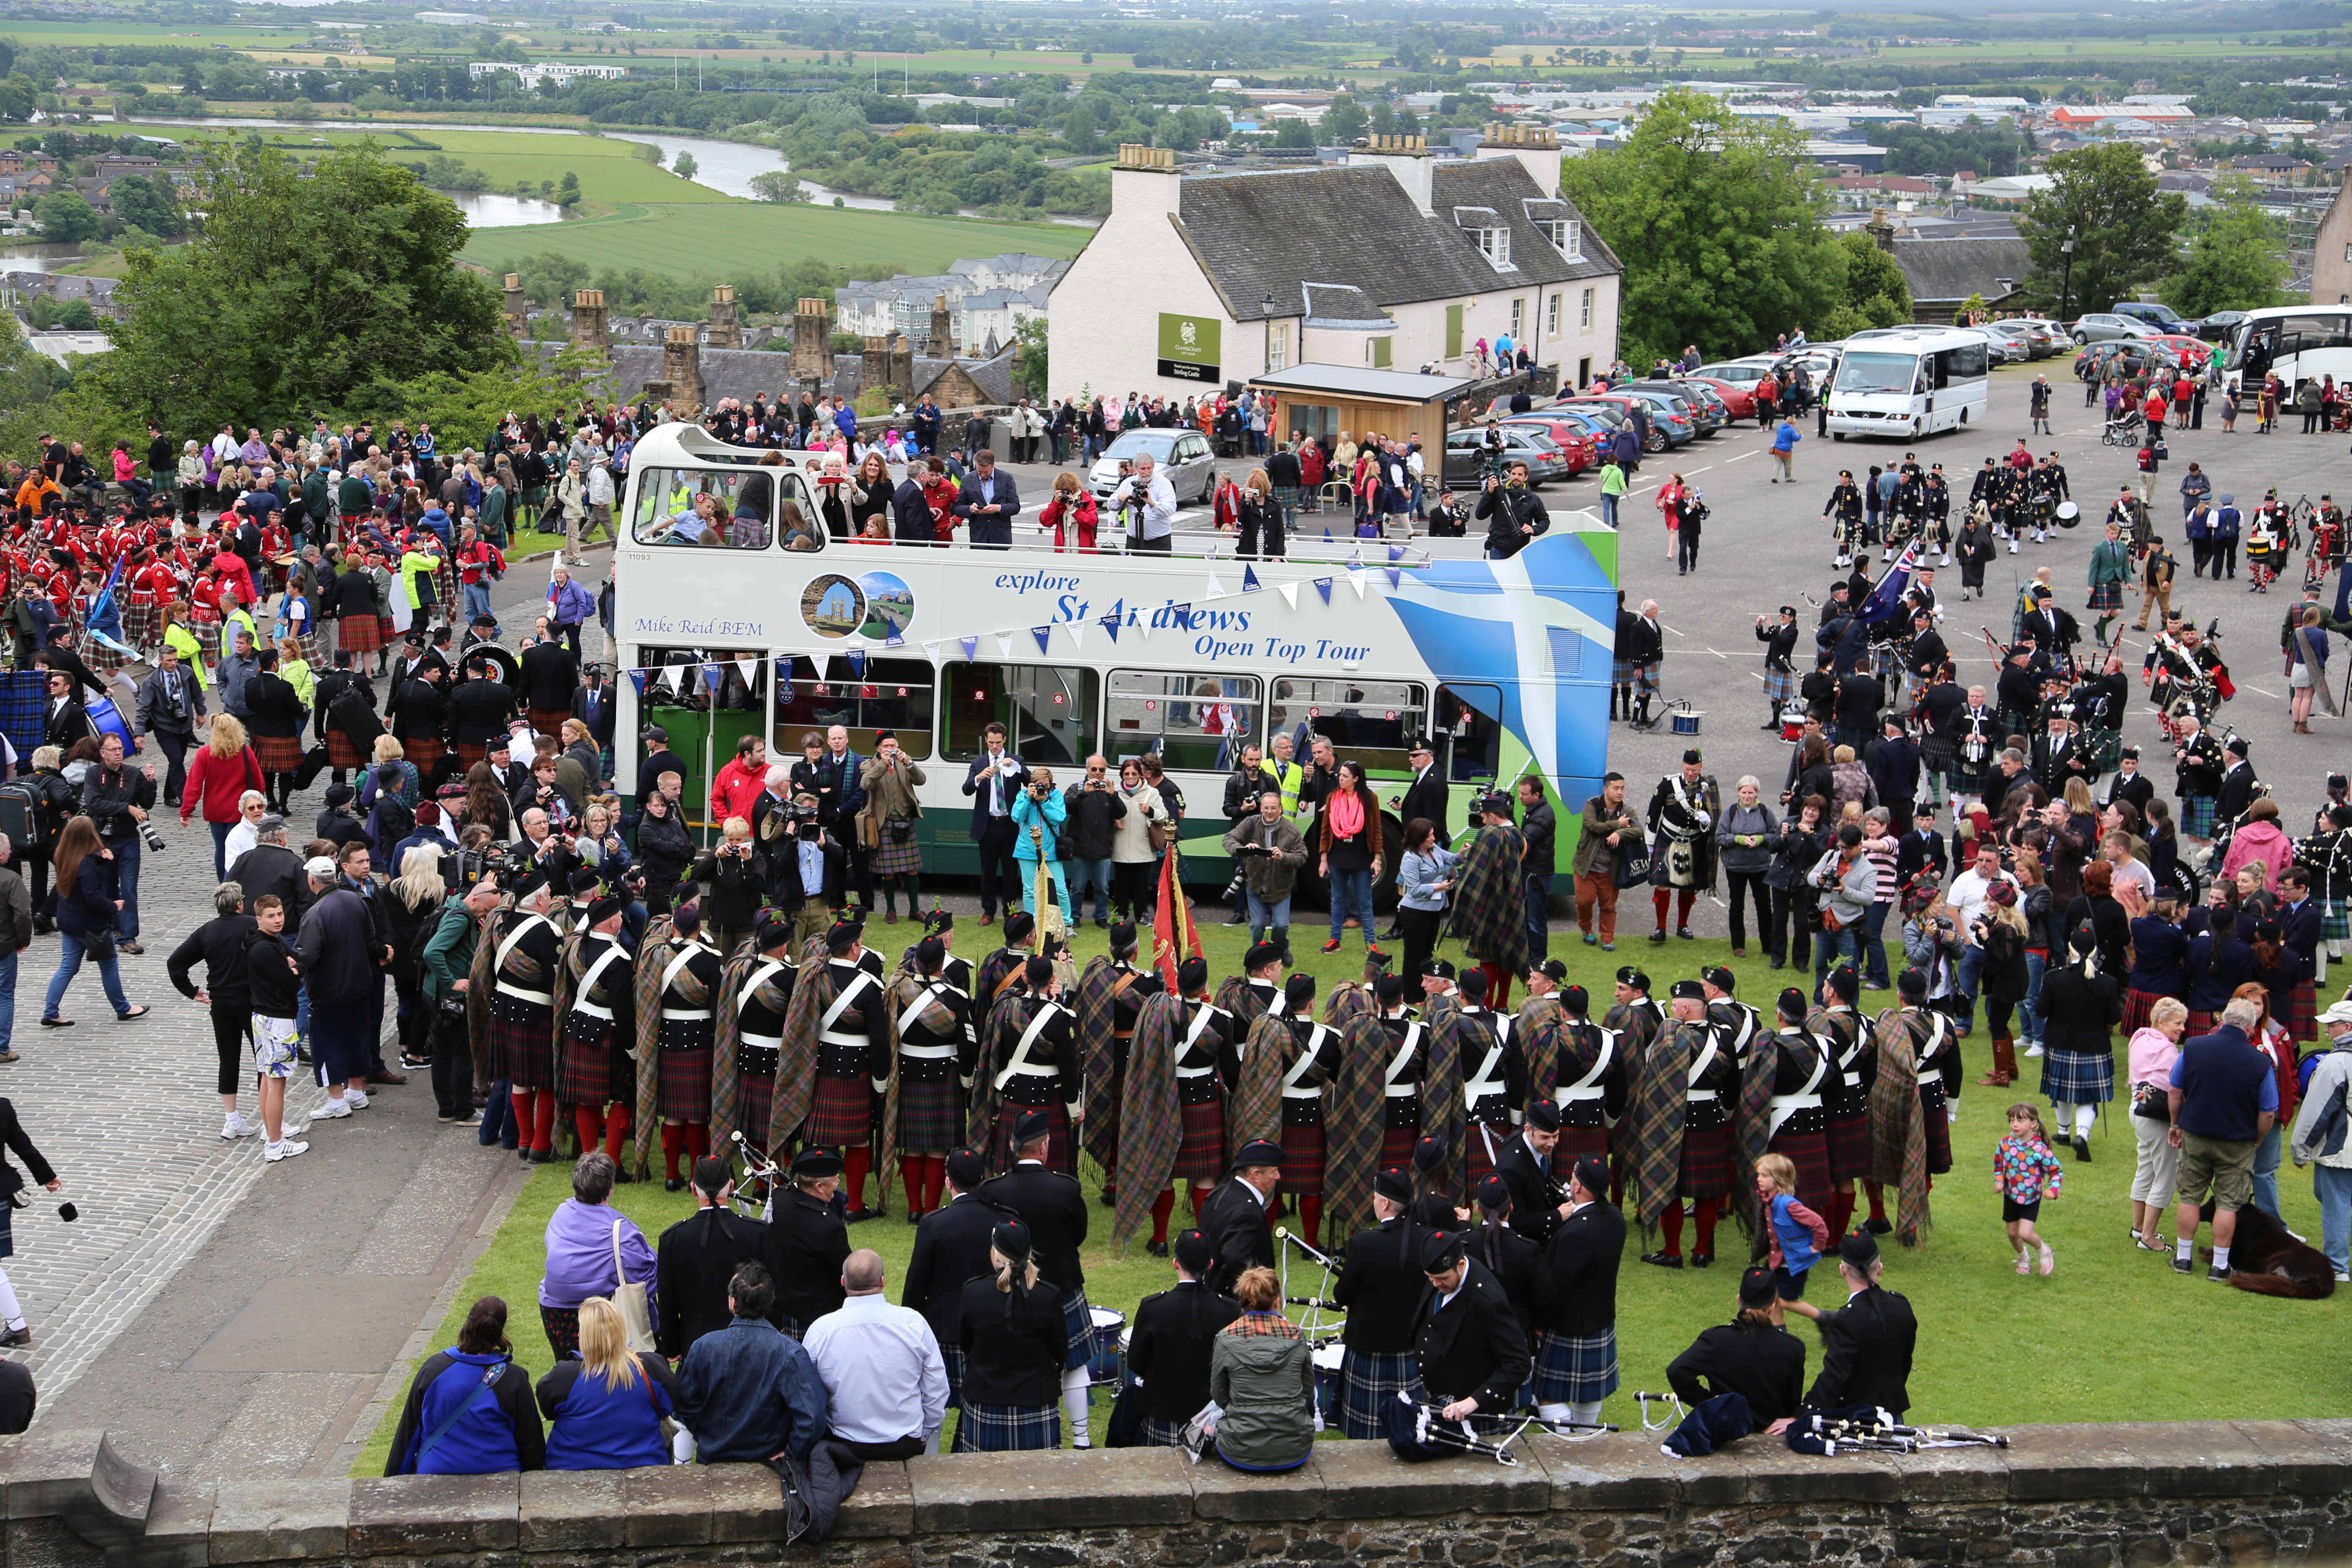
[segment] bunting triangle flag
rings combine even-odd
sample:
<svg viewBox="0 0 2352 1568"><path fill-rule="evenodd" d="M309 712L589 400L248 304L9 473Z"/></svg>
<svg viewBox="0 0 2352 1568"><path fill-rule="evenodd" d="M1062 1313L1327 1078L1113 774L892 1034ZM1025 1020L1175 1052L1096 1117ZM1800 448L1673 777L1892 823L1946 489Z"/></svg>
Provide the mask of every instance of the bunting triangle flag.
<svg viewBox="0 0 2352 1568"><path fill-rule="evenodd" d="M1244 594L1262 591L1264 585L1257 577L1253 567L1245 564L1244 584L1241 591Z"/></svg>
<svg viewBox="0 0 2352 1568"><path fill-rule="evenodd" d="M666 677L674 689L682 695L684 691L683 680L686 666L672 666L655 668L651 678L654 689L658 695Z"/></svg>
<svg viewBox="0 0 2352 1568"><path fill-rule="evenodd" d="M1383 568L1389 582L1390 586L1393 590L1400 586L1401 577L1401 570L1393 565Z"/></svg>
<svg viewBox="0 0 2352 1568"><path fill-rule="evenodd" d="M1048 654L1052 626L1049 623L1031 627L1030 631L1037 645L1039 654L1043 656Z"/></svg>
<svg viewBox="0 0 2352 1568"><path fill-rule="evenodd" d="M1152 628L1152 616L1148 614L1138 614L1132 618L1131 628L1137 632L1139 638L1148 641Z"/></svg>
<svg viewBox="0 0 2352 1568"><path fill-rule="evenodd" d="M632 680L638 700L642 702L646 697L647 683L646 672L643 669L633 669L628 672Z"/></svg>
<svg viewBox="0 0 2352 1568"><path fill-rule="evenodd" d="M1287 605L1293 609L1297 608L1298 584L1294 581L1278 584L1277 589Z"/></svg>
<svg viewBox="0 0 2352 1568"><path fill-rule="evenodd" d="M1333 538L1329 527L1327 523L1323 528L1322 536L1323 541L1327 542L1331 542Z"/></svg>
<svg viewBox="0 0 2352 1568"><path fill-rule="evenodd" d="M723 667L716 662L708 662L701 667L703 681L708 691L714 694L719 690L723 676Z"/></svg>
<svg viewBox="0 0 2352 1568"><path fill-rule="evenodd" d="M965 660L967 663L975 661L979 640L976 636L967 636L957 638Z"/></svg>
<svg viewBox="0 0 2352 1568"><path fill-rule="evenodd" d="M1388 560L1392 563L1402 561L1407 553L1404 546L1401 544L1392 544L1389 546Z"/></svg>
<svg viewBox="0 0 2352 1568"><path fill-rule="evenodd" d="M751 689L755 688L757 669L760 661L753 657L738 658L734 662L746 688Z"/></svg>
<svg viewBox="0 0 2352 1568"><path fill-rule="evenodd" d="M923 647L927 657L935 662L938 658L940 643L935 639L925 640Z"/></svg>
<svg viewBox="0 0 2352 1568"><path fill-rule="evenodd" d="M886 636L885 642L886 647L903 647L907 639L902 631L893 629Z"/></svg>
<svg viewBox="0 0 2352 1568"><path fill-rule="evenodd" d="M1074 650L1082 649L1086 621L1074 619L1064 624L1069 633Z"/></svg>
<svg viewBox="0 0 2352 1568"><path fill-rule="evenodd" d="M1347 579L1360 600L1364 597L1368 586L1365 573L1360 568L1350 570Z"/></svg>
<svg viewBox="0 0 2352 1568"><path fill-rule="evenodd" d="M1332 600L1333 578L1326 575L1311 580L1327 607Z"/></svg>
<svg viewBox="0 0 2352 1568"><path fill-rule="evenodd" d="M865 672L866 658L866 655L863 649L852 649L845 656L853 679L862 679Z"/></svg>
<svg viewBox="0 0 2352 1568"><path fill-rule="evenodd" d="M1001 657L1009 658L1012 653L1013 634L1009 631L992 634L999 647Z"/></svg>
<svg viewBox="0 0 2352 1568"><path fill-rule="evenodd" d="M1214 574L1211 574L1208 579L1205 597L1212 600L1226 597L1226 592Z"/></svg>
<svg viewBox="0 0 2352 1568"><path fill-rule="evenodd" d="M1120 628L1121 616L1116 608L1100 618L1100 623L1111 641L1116 645Z"/></svg>

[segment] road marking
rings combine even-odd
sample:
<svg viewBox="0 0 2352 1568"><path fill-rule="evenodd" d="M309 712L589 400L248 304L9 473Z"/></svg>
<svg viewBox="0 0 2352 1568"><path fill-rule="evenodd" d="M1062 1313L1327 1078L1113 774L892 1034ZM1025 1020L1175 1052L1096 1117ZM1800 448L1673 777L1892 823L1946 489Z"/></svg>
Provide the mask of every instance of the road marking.
<svg viewBox="0 0 2352 1568"><path fill-rule="evenodd" d="M1740 453L1727 461L1735 461L1741 460L1749 456L1759 455L1759 449L1752 449L1748 451Z"/></svg>

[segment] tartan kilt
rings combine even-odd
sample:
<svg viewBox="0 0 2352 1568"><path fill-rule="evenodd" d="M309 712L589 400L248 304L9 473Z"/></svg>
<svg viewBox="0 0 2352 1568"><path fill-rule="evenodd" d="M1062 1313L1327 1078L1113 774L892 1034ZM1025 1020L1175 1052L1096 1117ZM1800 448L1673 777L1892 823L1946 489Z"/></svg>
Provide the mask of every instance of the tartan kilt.
<svg viewBox="0 0 2352 1568"><path fill-rule="evenodd" d="M2321 934L2322 940L2335 942L2352 941L2352 913L2347 913L2347 901L2343 899L2323 900Z"/></svg>
<svg viewBox="0 0 2352 1568"><path fill-rule="evenodd" d="M457 758L457 772L462 775L474 765L485 762L487 754L487 742L451 742L446 750ZM416 760L412 752L408 760Z"/></svg>
<svg viewBox="0 0 2352 1568"><path fill-rule="evenodd" d="M2122 601L2122 584L2115 581L2091 584L2086 607L2092 611L2111 615L2120 609Z"/></svg>
<svg viewBox="0 0 2352 1568"><path fill-rule="evenodd" d="M2219 1014L2191 1009L2188 1015L2185 1024L2183 1040L2213 1032L2218 1026Z"/></svg>
<svg viewBox="0 0 2352 1568"><path fill-rule="evenodd" d="M208 664L216 663L222 653L222 636L223 623L216 619L198 619L193 621L191 629L197 641L201 658Z"/></svg>
<svg viewBox="0 0 2352 1568"><path fill-rule="evenodd" d="M737 1121L748 1144L765 1151L773 1100L774 1079L772 1071L761 1072L739 1069L737 1077L738 1109Z"/></svg>
<svg viewBox="0 0 2352 1568"><path fill-rule="evenodd" d="M1575 1336L1557 1332L1544 1333L1536 1359L1533 1376L1536 1400L1540 1404L1598 1402L1616 1391L1622 1384L1614 1328L1611 1327L1591 1336Z"/></svg>
<svg viewBox="0 0 2352 1568"><path fill-rule="evenodd" d="M1765 699L1777 707L1795 694L1797 688L1796 678L1793 670L1767 665L1764 672L1762 691Z"/></svg>
<svg viewBox="0 0 2352 1568"><path fill-rule="evenodd" d="M135 647L144 648L155 645L160 636L162 605L152 599L142 595L136 595L124 606L122 621L125 642Z"/></svg>
<svg viewBox="0 0 2352 1568"><path fill-rule="evenodd" d="M1830 1117L1824 1141L1833 1184L1839 1182L1849 1182L1866 1179L1869 1152L1869 1122L1866 1114L1849 1117Z"/></svg>
<svg viewBox="0 0 2352 1568"><path fill-rule="evenodd" d="M1937 774L1948 773L1957 756L1957 740L1948 736L1937 736L1931 733L1920 742L1923 765L1929 771Z"/></svg>
<svg viewBox="0 0 2352 1568"><path fill-rule="evenodd" d="M1397 1394L1419 1381L1416 1352L1368 1352L1349 1347L1343 1352L1339 1420L1343 1434L1349 1438L1378 1439L1386 1436L1386 1407L1395 1402Z"/></svg>
<svg viewBox="0 0 2352 1568"><path fill-rule="evenodd" d="M2125 994L2119 1036L2126 1041L2139 1029L2148 1025L2154 1005L2163 998L2162 994L2147 992L2137 988L2127 988Z"/></svg>
<svg viewBox="0 0 2352 1568"><path fill-rule="evenodd" d="M493 996L489 1031L495 1058L500 1065L500 1076L515 1089L536 1092L554 1088L554 1072L551 1006L524 1002L499 993Z"/></svg>
<svg viewBox="0 0 2352 1568"><path fill-rule="evenodd" d="M658 1068L658 1113L664 1120L699 1124L709 1121L714 1047L707 1043L684 1048L661 1048Z"/></svg>
<svg viewBox="0 0 2352 1568"><path fill-rule="evenodd" d="M1494 1137L1498 1147L1512 1134L1507 1123L1498 1125L1473 1120L1466 1128L1466 1190L1475 1191L1476 1184L1494 1171L1494 1163L1487 1147L1487 1137ZM1483 1126L1487 1136L1480 1136Z"/></svg>
<svg viewBox="0 0 2352 1568"><path fill-rule="evenodd" d="M1185 1420L1163 1420L1148 1415L1143 1417L1137 1435L1136 1447L1181 1447L1183 1431L1189 1423Z"/></svg>
<svg viewBox="0 0 2352 1568"><path fill-rule="evenodd" d="M1223 1107L1221 1099L1213 1099L1198 1103L1186 1103L1181 1106L1181 1139L1172 1173L1177 1178L1208 1182L1221 1178L1226 1172Z"/></svg>
<svg viewBox="0 0 2352 1568"><path fill-rule="evenodd" d="M1004 1150L1013 1150L1015 1123L1021 1116L1042 1109L1050 1120L1045 1163L1046 1168L1066 1174L1076 1175L1076 1148L1066 1107L1058 1101L1044 1108L1006 1102L1000 1104L994 1139L995 1144Z"/></svg>
<svg viewBox="0 0 2352 1568"><path fill-rule="evenodd" d="M1795 1167L1797 1182L1796 1197L1810 1207L1819 1207L1827 1204L1836 1182L1830 1158L1827 1135L1823 1132L1795 1133L1785 1131L1770 1141L1768 1152L1787 1156Z"/></svg>
<svg viewBox="0 0 2352 1568"><path fill-rule="evenodd" d="M1734 1188L1733 1132L1728 1124L1716 1128L1697 1131L1685 1129L1679 1160L1677 1196L1700 1199L1727 1196Z"/></svg>
<svg viewBox="0 0 2352 1568"><path fill-rule="evenodd" d="M1662 666L1660 662L1651 661L1636 666L1634 671L1634 683L1637 695L1657 695L1660 690L1660 676Z"/></svg>
<svg viewBox="0 0 2352 1568"><path fill-rule="evenodd" d="M397 634L393 617L380 615L377 618L380 648L388 648L394 646L394 640Z"/></svg>
<svg viewBox="0 0 2352 1568"><path fill-rule="evenodd" d="M916 1081L902 1079L899 1090L898 1115L898 1148L901 1155L915 1154L942 1155L962 1145L967 1125L967 1109L959 1085L951 1079Z"/></svg>
<svg viewBox="0 0 2352 1568"><path fill-rule="evenodd" d="M1043 1406L1016 1406L967 1403L962 1405L956 1441L957 1451L984 1452L1057 1449L1061 1444L1060 1408L1058 1404Z"/></svg>
<svg viewBox="0 0 2352 1568"><path fill-rule="evenodd" d="M594 1108L616 1101L634 1103L635 1093L633 1063L629 1067L625 1077L616 1069L613 1042L614 1021L574 1012L567 1020L558 1054L555 1089L559 1103Z"/></svg>
<svg viewBox="0 0 2352 1568"><path fill-rule="evenodd" d="M339 729L330 725L325 739L330 767L340 769L357 769L371 766L373 761L372 754L363 752L352 739Z"/></svg>
<svg viewBox="0 0 2352 1568"><path fill-rule="evenodd" d="M867 1144L872 1137L873 1096L869 1080L863 1075L846 1079L819 1073L816 1079L813 1107L803 1132L805 1142L836 1150Z"/></svg>
<svg viewBox="0 0 2352 1568"><path fill-rule="evenodd" d="M881 844L868 854L868 869L873 876L886 877L905 875L917 877L923 870L921 847L917 837L911 832L904 843L894 842L886 824Z"/></svg>
<svg viewBox="0 0 2352 1568"><path fill-rule="evenodd" d="M1318 1197L1322 1194L1326 1155L1326 1135L1320 1123L1295 1126L1286 1123L1281 1130L1281 1191L1294 1197Z"/></svg>
<svg viewBox="0 0 2352 1568"><path fill-rule="evenodd" d="M561 738L562 724L572 716L567 710L546 710L533 707L526 710L530 728L535 732Z"/></svg>
<svg viewBox="0 0 2352 1568"><path fill-rule="evenodd" d="M257 766L265 773L291 773L300 769L306 752L298 737L251 735L249 743Z"/></svg>
<svg viewBox="0 0 2352 1568"><path fill-rule="evenodd" d="M1419 1127L1396 1128L1388 1126L1383 1131L1378 1163L1378 1169L1399 1168L1411 1170L1413 1151L1419 1137Z"/></svg>
<svg viewBox="0 0 2352 1568"><path fill-rule="evenodd" d="M1619 686L1627 686L1633 683L1635 664L1629 658L1612 658L1612 683Z"/></svg>
<svg viewBox="0 0 2352 1568"><path fill-rule="evenodd" d="M2211 837L2214 826L2216 800L2211 796L2191 795L2179 798L2179 832L2187 836L2198 837Z"/></svg>
<svg viewBox="0 0 2352 1568"><path fill-rule="evenodd" d="M2279 1019L2291 1039L2307 1043L2318 1037L2315 981L2305 979L2296 983L2288 994L2285 1005Z"/></svg>
<svg viewBox="0 0 2352 1568"><path fill-rule="evenodd" d="M1607 1159L1610 1153L1609 1130L1606 1126L1580 1127L1564 1125L1559 1128L1552 1161L1554 1171L1587 1156Z"/></svg>
<svg viewBox="0 0 2352 1568"><path fill-rule="evenodd" d="M1085 1290L1081 1288L1062 1292L1066 1342L1065 1372L1079 1370L1089 1366L1095 1347L1092 1316Z"/></svg>
<svg viewBox="0 0 2352 1568"><path fill-rule="evenodd" d="M341 616L338 619L338 648L354 654L378 652L384 647L384 628L381 618L372 614Z"/></svg>
<svg viewBox="0 0 2352 1568"><path fill-rule="evenodd" d="M1929 1175L1948 1173L1952 1168L1951 1135L1947 1100L1938 1081L1932 1085L1922 1085L1920 1090L1927 1171Z"/></svg>
<svg viewBox="0 0 2352 1568"><path fill-rule="evenodd" d="M2072 1105L2105 1103L2114 1098L2114 1058L2111 1053L2085 1053L2047 1047L2042 1062L2039 1092L2053 1102Z"/></svg>
<svg viewBox="0 0 2352 1568"><path fill-rule="evenodd" d="M447 752L447 745L437 737L409 737L403 742L404 758L417 769L421 786L429 783L432 773Z"/></svg>

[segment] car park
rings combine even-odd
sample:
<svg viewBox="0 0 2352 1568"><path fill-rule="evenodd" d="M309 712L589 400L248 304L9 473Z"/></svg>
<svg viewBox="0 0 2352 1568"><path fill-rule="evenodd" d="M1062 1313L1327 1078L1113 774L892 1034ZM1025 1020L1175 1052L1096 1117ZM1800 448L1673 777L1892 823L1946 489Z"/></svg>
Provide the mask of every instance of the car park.
<svg viewBox="0 0 2352 1568"><path fill-rule="evenodd" d="M1568 455L1545 429L1508 420L1497 423L1505 440L1505 462L1527 462L1530 489L1572 477ZM1485 474L1484 426L1467 426L1447 433L1442 469L1442 483L1453 489L1476 485Z"/></svg>
<svg viewBox="0 0 2352 1568"><path fill-rule="evenodd" d="M2200 323L2180 316L2168 306L2158 302L2126 301L2113 304L2110 313L2139 321L2155 333L2195 336Z"/></svg>
<svg viewBox="0 0 2352 1568"><path fill-rule="evenodd" d="M1712 412L1694 403L1690 396L1664 382L1636 381L1624 384L1619 390L1630 396L1641 398L1650 405L1653 422L1681 420L1687 426L1692 438L1713 435L1720 426L1720 422Z"/></svg>
<svg viewBox="0 0 2352 1568"><path fill-rule="evenodd" d="M1741 382L1724 379L1698 373L1680 378L1679 384L1703 385L1713 391L1724 403L1728 419L1734 422L1754 417L1754 381Z"/></svg>
<svg viewBox="0 0 2352 1568"><path fill-rule="evenodd" d="M2068 328L2069 334L2078 345L2108 341L2137 341L2157 336L2159 330L2126 315L2112 313L2085 313Z"/></svg>
<svg viewBox="0 0 2352 1568"><path fill-rule="evenodd" d="M1648 421L1648 433L1643 444L1644 452L1655 453L1685 444L1695 437L1695 429L1687 416L1662 411L1648 400L1640 400L1643 416ZM1579 405L1612 406L1629 417L1636 401L1621 390L1605 394L1591 395L1576 400Z"/></svg>
<svg viewBox="0 0 2352 1568"><path fill-rule="evenodd" d="M2050 323L2026 319L2009 319L1988 323L1986 329L2008 338L2023 348L2029 360L2039 361L2055 353L2057 337Z"/></svg>

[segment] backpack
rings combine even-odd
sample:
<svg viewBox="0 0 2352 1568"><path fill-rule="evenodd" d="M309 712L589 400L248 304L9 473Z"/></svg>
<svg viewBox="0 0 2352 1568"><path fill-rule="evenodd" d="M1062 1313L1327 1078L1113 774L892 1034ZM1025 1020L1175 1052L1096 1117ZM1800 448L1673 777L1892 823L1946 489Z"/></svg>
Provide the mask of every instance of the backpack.
<svg viewBox="0 0 2352 1568"><path fill-rule="evenodd" d="M388 859L394 848L415 832L415 813L392 793L383 792L378 794L365 822L365 829L377 854Z"/></svg>
<svg viewBox="0 0 2352 1568"><path fill-rule="evenodd" d="M40 786L37 781L18 780L0 784L0 831L12 844L29 853L47 849L50 836L50 814Z"/></svg>

